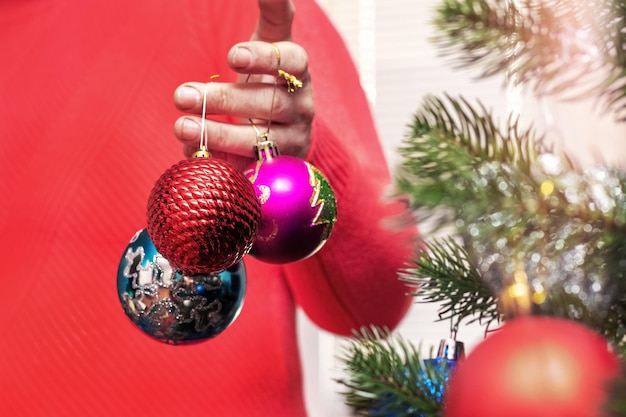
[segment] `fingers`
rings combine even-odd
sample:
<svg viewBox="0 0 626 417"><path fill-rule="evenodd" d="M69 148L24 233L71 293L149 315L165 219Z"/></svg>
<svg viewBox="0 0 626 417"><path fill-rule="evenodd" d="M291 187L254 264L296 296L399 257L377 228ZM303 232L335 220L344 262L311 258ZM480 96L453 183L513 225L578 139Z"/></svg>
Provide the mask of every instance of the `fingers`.
<svg viewBox="0 0 626 417"><path fill-rule="evenodd" d="M196 83L188 83L181 86L175 91L174 98L175 105L181 110L200 114L205 87L207 95L207 114L223 114L246 118L260 118L269 119L270 115L279 122L290 122L289 114L296 115L298 111L303 111L305 118L312 110L313 104L309 77L307 52L300 46L290 42L271 43L255 41L236 44L229 52L228 61L232 68L243 74L264 74L270 76L265 78L261 77L250 78L250 82L244 82L233 84L214 82L208 84ZM291 74L304 84L294 95L287 94L284 77L278 77L279 87L275 87L274 81L278 75L279 69ZM265 83L257 82L265 79Z"/></svg>
<svg viewBox="0 0 626 417"><path fill-rule="evenodd" d="M291 29L295 8L291 0L258 0L260 15L254 34L252 36L252 40L259 40L269 42L287 41L291 39Z"/></svg>
<svg viewBox="0 0 626 417"><path fill-rule="evenodd" d="M237 44L229 51L228 58L229 65L236 71L243 73L276 75L279 69L294 75L299 78L304 79L308 77L308 56L305 50L297 44L289 42L278 42L273 45L271 43L255 41Z"/></svg>
<svg viewBox="0 0 626 417"><path fill-rule="evenodd" d="M204 120L204 128L208 141L208 147L211 152L223 153L251 159L254 157L253 147L257 141L257 133L250 124L231 124L208 119ZM270 138L280 144L280 148L282 153L304 158L308 150L311 121L302 121L301 123L289 124L271 124ZM175 134L183 144L185 156L191 156L199 147L202 126L202 119L197 116L182 116L175 122ZM263 132L267 131L267 126L258 126L259 131Z"/></svg>
<svg viewBox="0 0 626 417"><path fill-rule="evenodd" d="M178 109L190 113L201 114L203 107L203 98L206 91L206 115L222 115L248 119L252 118L257 119L270 120L280 123L294 123L304 120L312 119L314 110L312 94L288 93L284 87L275 88L274 83L224 83L212 82L207 84L190 82L179 86L174 94L174 102Z"/></svg>
<svg viewBox="0 0 626 417"><path fill-rule="evenodd" d="M212 151L225 152L236 155L252 157L252 149L256 139L255 133L251 126L223 123L209 119L205 119L204 129L209 140L208 146ZM174 126L176 136L183 143L185 156L190 156L199 148L202 125L202 118L194 116L183 116L177 120Z"/></svg>
<svg viewBox="0 0 626 417"><path fill-rule="evenodd" d="M175 90L174 99L177 108L191 114L179 118L175 124L175 134L183 144L185 155L189 157L199 148L201 131L205 133L208 147L212 154L236 162L236 166L243 167L240 161L249 162L253 160L257 134L267 132L271 125L270 138L280 145L281 153L304 158L308 152L314 111L312 88L309 82L308 57L303 48L291 41L291 29L295 8L292 0L258 0L260 16L250 42L236 44L228 54L228 61L231 68L240 74L238 83L187 83ZM229 116L243 120L242 124L224 122L200 117L205 106L206 115ZM257 131L247 122L252 119L258 127Z"/></svg>

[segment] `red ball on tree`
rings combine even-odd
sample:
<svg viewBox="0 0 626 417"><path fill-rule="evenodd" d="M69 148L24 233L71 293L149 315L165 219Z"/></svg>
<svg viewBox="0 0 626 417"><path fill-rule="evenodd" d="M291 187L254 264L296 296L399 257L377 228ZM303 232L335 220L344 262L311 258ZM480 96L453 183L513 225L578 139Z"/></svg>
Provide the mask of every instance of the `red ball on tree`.
<svg viewBox="0 0 626 417"><path fill-rule="evenodd" d="M261 215L261 208L254 189L249 180L230 163L216 158L206 157L198 157L179 162L166 170L156 182L149 197L147 212L147 229L156 249L167 259L174 269L180 270L187 274L205 274L224 270L238 262L250 249L256 236Z"/></svg>
<svg viewBox="0 0 626 417"><path fill-rule="evenodd" d="M606 340L588 328L571 320L543 317L524 317L512 320L477 346L458 367L449 384L444 404L444 417L518 417L539 416L562 417L598 417L603 415L602 406L608 395L607 383L618 373L619 359L609 348Z"/></svg>

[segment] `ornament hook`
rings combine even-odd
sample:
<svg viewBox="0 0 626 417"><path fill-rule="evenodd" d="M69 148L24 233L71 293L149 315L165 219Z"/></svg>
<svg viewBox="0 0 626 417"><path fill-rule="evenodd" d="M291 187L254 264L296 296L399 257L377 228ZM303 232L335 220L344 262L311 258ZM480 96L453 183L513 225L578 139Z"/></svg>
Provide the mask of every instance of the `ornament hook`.
<svg viewBox="0 0 626 417"><path fill-rule="evenodd" d="M271 102L270 107L270 111L265 132L263 132L259 129L251 118L248 119L253 129L255 130L257 139L257 144L269 140L269 136L272 122L274 106L277 88L278 82L277 77L274 82L274 86L272 94ZM246 84L249 80L251 75L250 73L246 79Z"/></svg>
<svg viewBox="0 0 626 417"><path fill-rule="evenodd" d="M193 156L194 158L205 157L211 157L211 154L208 150L208 133L205 126L206 122L206 111L207 97L208 83L204 83L203 96L202 108L201 121L201 126L200 137L199 150L194 153ZM220 76L218 74L210 75L210 81Z"/></svg>

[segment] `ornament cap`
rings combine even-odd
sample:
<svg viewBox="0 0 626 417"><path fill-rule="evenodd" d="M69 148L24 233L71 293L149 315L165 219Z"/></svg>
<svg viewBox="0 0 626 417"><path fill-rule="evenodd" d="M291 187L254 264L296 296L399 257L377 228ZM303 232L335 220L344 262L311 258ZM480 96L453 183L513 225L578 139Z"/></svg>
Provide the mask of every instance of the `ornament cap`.
<svg viewBox="0 0 626 417"><path fill-rule="evenodd" d="M254 147L255 152L257 161L266 160L272 160L272 158L280 155L276 143L272 140L267 139L256 143Z"/></svg>
<svg viewBox="0 0 626 417"><path fill-rule="evenodd" d="M449 360L453 360L457 361L463 359L465 356L464 343L453 339L442 339L440 342L437 355L437 358L441 358Z"/></svg>
<svg viewBox="0 0 626 417"><path fill-rule="evenodd" d="M211 153L206 149L207 148L203 146L191 156L193 156L193 158L211 157Z"/></svg>

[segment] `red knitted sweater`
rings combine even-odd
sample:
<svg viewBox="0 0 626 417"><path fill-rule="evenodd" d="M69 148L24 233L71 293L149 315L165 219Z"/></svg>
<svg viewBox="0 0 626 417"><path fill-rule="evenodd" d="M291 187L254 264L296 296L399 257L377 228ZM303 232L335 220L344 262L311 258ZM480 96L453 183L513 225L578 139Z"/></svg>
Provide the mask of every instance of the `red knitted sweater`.
<svg viewBox="0 0 626 417"><path fill-rule="evenodd" d="M226 65L226 52L236 42L248 40L259 12L255 0L91 0L79 1L7 0L0 3L0 246L5 265L0 294L0 416L134 416L304 417L305 413L296 330L296 308L301 308L322 329L344 335L365 324L396 326L411 303L405 286L396 275L409 256L407 240L414 235L413 228L391 231L385 219L403 210L399 205L383 203L382 195L389 178L367 103L344 44L323 13L311 0L297 0L294 39L308 50L315 89L316 114L309 160L325 173L336 192L339 215L331 239L321 252L306 261L282 266L263 264L246 256L248 287L243 311L233 325L213 340L192 346L175 347L156 342L137 330L124 314L116 295L115 271L130 237L145 225L146 200L154 182L165 169L182 158L181 146L173 136L173 122L180 115L171 101L174 88L185 81L206 81L211 74L221 74L220 80L236 79Z"/></svg>

